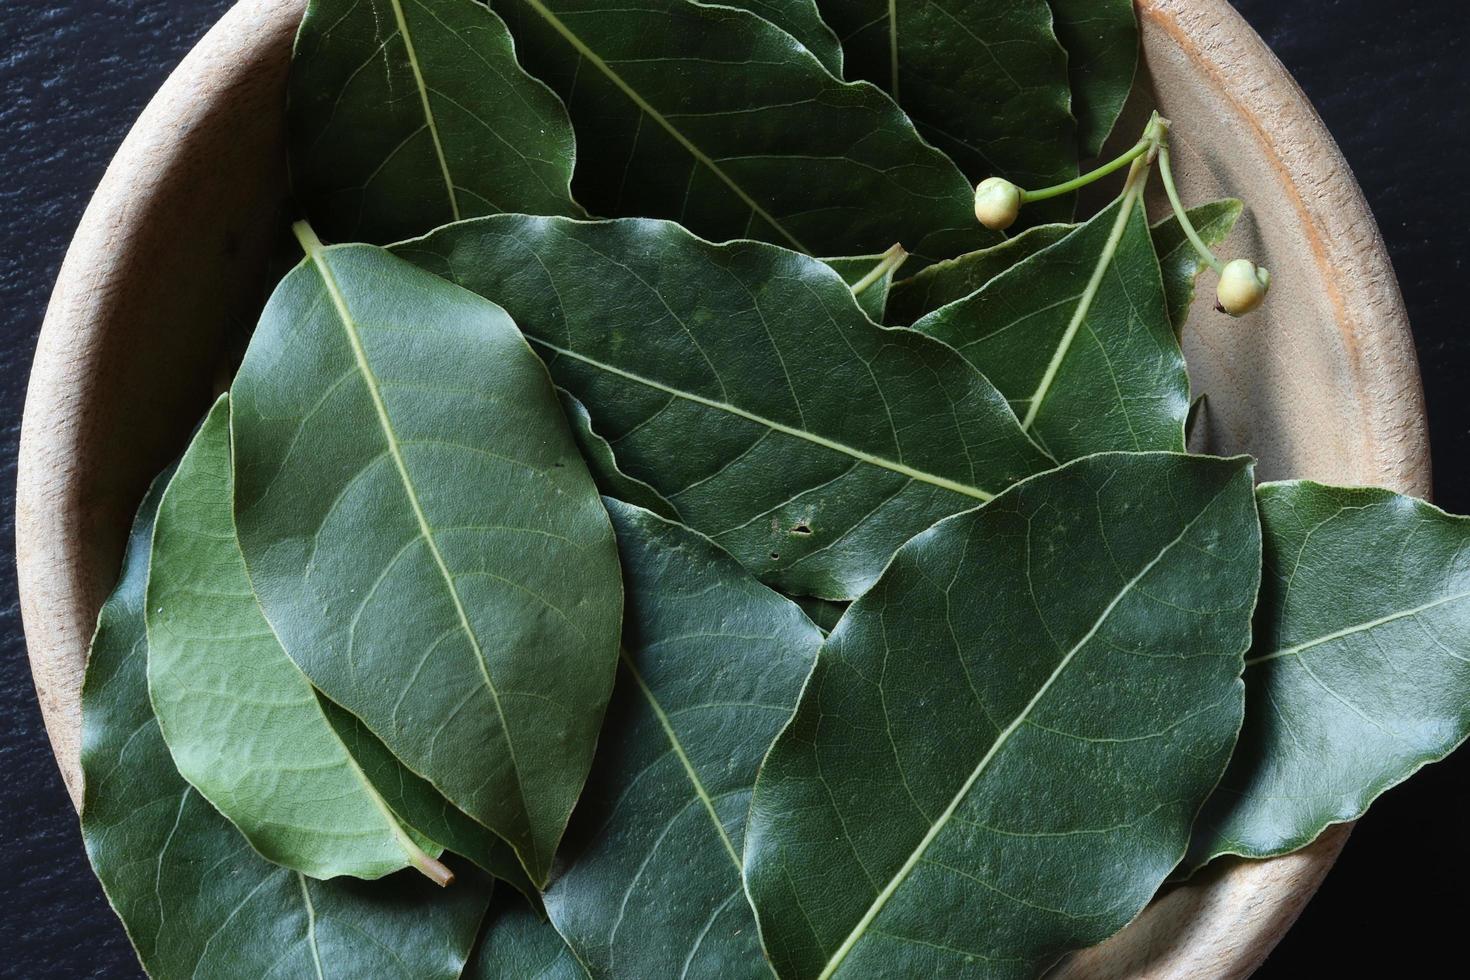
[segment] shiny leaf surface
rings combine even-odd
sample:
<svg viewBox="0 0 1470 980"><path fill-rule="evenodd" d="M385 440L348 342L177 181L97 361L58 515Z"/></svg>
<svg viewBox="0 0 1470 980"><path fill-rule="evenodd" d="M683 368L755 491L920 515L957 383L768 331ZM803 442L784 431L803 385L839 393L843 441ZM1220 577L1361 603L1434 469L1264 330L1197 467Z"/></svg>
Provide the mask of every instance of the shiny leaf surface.
<svg viewBox="0 0 1470 980"><path fill-rule="evenodd" d="M588 975L554 927L519 896L502 888L497 893L486 916L480 940L464 973L464 980L587 980Z"/></svg>
<svg viewBox="0 0 1470 980"><path fill-rule="evenodd" d="M256 601L234 531L228 398L221 396L181 460L158 509L147 592L148 682L152 704L178 771L269 860L320 879L346 875L373 879L412 865L435 876L446 872L424 852L437 856L442 848L402 824L358 765L323 712L311 684L281 648Z"/></svg>
<svg viewBox="0 0 1470 980"><path fill-rule="evenodd" d="M922 136L949 155L974 184L989 176L1003 176L1027 188L1048 187L1077 176L1076 123L1071 114L1067 57L1053 32L1051 11L1044 0L817 0L824 17L842 39L848 77L868 80L890 94L915 122ZM1070 219L1069 199L1035 207L1030 213Z"/></svg>
<svg viewBox="0 0 1470 980"><path fill-rule="evenodd" d="M896 282L892 287L886 308L887 319L882 322L908 326L930 313L973 294L997 276L1042 250L1054 245L1076 229L1076 224L1047 224L1031 228L1000 244L930 265L915 275Z"/></svg>
<svg viewBox="0 0 1470 980"><path fill-rule="evenodd" d="M294 190L321 232L333 239L384 243L416 235L454 219L498 212L582 214L571 198L570 181L577 150L566 110L554 93L519 68L509 33L500 19L477 0L311 0L299 33L291 69L288 119Z"/></svg>
<svg viewBox="0 0 1470 980"><path fill-rule="evenodd" d="M544 896L550 917L594 977L770 977L740 878L745 819L758 765L789 718L823 637L798 607L761 584L705 537L639 508L608 500L620 546L628 595L622 666L597 759L567 839L566 865Z"/></svg>
<svg viewBox="0 0 1470 980"><path fill-rule="evenodd" d="M1098 156L1114 127L1131 91L1139 59L1139 34L1133 0L1049 0L1056 34L1067 54L1072 96L1071 109L1078 122L1078 139L1081 155L1085 159Z"/></svg>
<svg viewBox="0 0 1470 980"><path fill-rule="evenodd" d="M603 494L644 508L671 520L677 520L677 513L673 506L649 485L624 473L619 467L612 448L608 441L594 430L590 415L580 401L563 389L558 389L558 394L575 438L595 482Z"/></svg>
<svg viewBox="0 0 1470 980"><path fill-rule="evenodd" d="M843 79L843 54L838 38L819 13L815 0L728 0L720 5L748 11L762 18L799 41L835 78Z"/></svg>
<svg viewBox="0 0 1470 980"><path fill-rule="evenodd" d="M1225 767L1243 715L1241 669L1261 565L1250 461L1163 454L1101 454L1025 481L983 507L944 521L903 546L874 588L854 603L823 647L796 714L764 763L753 795L744 870L767 950L782 977L1028 977L1066 950L1090 945L1115 932L1141 910L1184 852L1194 815Z"/></svg>
<svg viewBox="0 0 1470 980"><path fill-rule="evenodd" d="M555 379L584 403L626 473L648 483L676 508L680 521L708 535L766 582L792 593L842 599L861 593L903 541L942 517L975 506L1020 478L1054 465L1024 435L1001 395L953 350L915 332L872 325L838 275L815 259L752 241L711 246L671 223L633 220L598 223L499 215L450 227L400 248L400 254L503 305L548 363Z"/></svg>
<svg viewBox="0 0 1470 980"><path fill-rule="evenodd" d="M622 592L611 528L544 369L502 309L370 246L319 249L283 282L268 305L232 389L237 524L242 551L263 610L287 652L323 694L362 720L400 760L459 808L513 844L533 881L542 882L589 765L615 667Z"/></svg>
<svg viewBox="0 0 1470 980"><path fill-rule="evenodd" d="M895 104L868 84L840 82L790 35L745 10L674 0L651 0L631 6L618 0L495 0L494 7L510 23L522 62L563 96L575 126L580 153L574 183L577 198L597 215L668 217L709 239L757 238L816 255L857 255L881 251L897 241L916 254L938 259L995 241L973 218L971 184L949 159L924 142Z"/></svg>
<svg viewBox="0 0 1470 980"><path fill-rule="evenodd" d="M1265 485L1257 492L1265 541L1265 569L1254 643L1246 668L1247 711L1239 747L1227 773L1202 813L1185 867L1190 869L1221 853L1267 858L1311 843L1329 824L1359 818L1377 796L1458 747L1470 733L1470 519L1448 515L1429 504L1379 489L1342 488L1297 482Z"/></svg>
<svg viewBox="0 0 1470 980"><path fill-rule="evenodd" d="M921 318L913 327L955 347L1005 394L1028 433L1060 461L1103 451L1183 450L1183 427L1189 405L1189 383L1182 354L1169 317L1162 279L1141 202L1131 193L1054 245L996 277L977 292Z"/></svg>
<svg viewBox="0 0 1470 980"><path fill-rule="evenodd" d="M373 883L344 879L322 883L269 862L252 850L245 838L178 775L148 702L144 601L153 518L165 480L160 477L145 502L131 537L120 584L101 612L83 688L83 769L86 786L81 828L91 862L149 974L160 980L280 976L388 980L453 980L460 975L488 899L488 884L463 867L454 886L442 890L412 872Z"/></svg>

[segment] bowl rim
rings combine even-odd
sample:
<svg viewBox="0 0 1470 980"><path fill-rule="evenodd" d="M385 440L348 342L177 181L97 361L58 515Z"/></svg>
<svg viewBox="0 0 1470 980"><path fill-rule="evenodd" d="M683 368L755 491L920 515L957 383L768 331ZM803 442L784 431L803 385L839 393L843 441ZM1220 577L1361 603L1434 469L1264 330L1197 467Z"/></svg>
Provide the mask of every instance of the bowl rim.
<svg viewBox="0 0 1470 980"><path fill-rule="evenodd" d="M182 60L153 98L113 158L81 221L61 268L38 340L23 416L17 475L16 562L22 617L32 672L49 738L74 804L80 805L80 689L89 635L80 635L74 624L95 619L96 608L78 610L89 598L67 581L71 552L50 533L84 476L66 465L68 433L86 397L84 383L104 369L89 338L100 320L90 313L106 305L111 252L104 245L128 240L129 222L143 221L147 208L119 207L150 183L144 175L157 166L157 132L179 133L258 64L265 49L275 51L293 37L305 0L239 0ZM1430 468L1422 385L1406 312L1380 232L1345 159L1297 83L1227 0L1136 0L1144 32L1157 32L1187 53L1251 126L1245 137L1258 142L1295 203L1315 263L1323 275L1355 381L1372 407L1362 449L1397 488L1427 496ZM1202 918L1187 951L1136 948L1113 940L1064 962L1058 972L1066 976L1237 977L1251 974L1290 927L1335 860L1350 828L1334 826L1306 851L1265 862L1227 863L1184 914ZM1139 921L1122 938L1150 924L1166 931L1180 926ZM1350 266L1352 278L1334 274Z"/></svg>

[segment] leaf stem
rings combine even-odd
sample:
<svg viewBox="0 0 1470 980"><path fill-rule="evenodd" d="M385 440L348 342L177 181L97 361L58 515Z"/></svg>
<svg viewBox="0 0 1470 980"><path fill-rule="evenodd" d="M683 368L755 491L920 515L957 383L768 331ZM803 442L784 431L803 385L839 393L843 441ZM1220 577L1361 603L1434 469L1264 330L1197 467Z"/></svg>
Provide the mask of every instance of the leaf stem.
<svg viewBox="0 0 1470 980"><path fill-rule="evenodd" d="M309 222L303 220L292 223L292 231L307 257L312 258L326 247L314 231Z"/></svg>
<svg viewBox="0 0 1470 980"><path fill-rule="evenodd" d="M901 244L894 244L880 256L876 266L850 287L854 296L861 295L864 291L901 266L910 255L903 248Z"/></svg>
<svg viewBox="0 0 1470 980"><path fill-rule="evenodd" d="M1030 203L1058 197L1089 185L1113 173L1132 162L1149 151L1154 146L1153 125L1151 121L1150 128L1139 142L1116 159L1067 182L1038 190L1021 190L1022 204Z"/></svg>
<svg viewBox="0 0 1470 980"><path fill-rule="evenodd" d="M1223 271L1224 263L1218 259L1205 243L1194 226L1181 200L1173 177L1168 143L1164 140L1159 149L1158 160L1162 181L1172 209L1189 242L1204 262L1218 274Z"/></svg>

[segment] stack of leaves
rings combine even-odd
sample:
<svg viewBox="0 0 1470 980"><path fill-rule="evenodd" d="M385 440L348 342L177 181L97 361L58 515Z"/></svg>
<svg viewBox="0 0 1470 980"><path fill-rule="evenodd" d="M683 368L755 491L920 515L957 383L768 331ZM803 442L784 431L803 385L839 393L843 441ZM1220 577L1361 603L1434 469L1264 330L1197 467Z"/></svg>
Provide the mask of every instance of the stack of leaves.
<svg viewBox="0 0 1470 980"><path fill-rule="evenodd" d="M1178 207L1161 119L1120 159L1080 178L1079 160L1096 157L1131 91L1138 37L1129 0L739 0L723 7L679 0L311 0L297 42L288 113L304 260L276 287L229 387L141 507L118 588L101 612L84 688L84 833L94 868L154 977L1024 977L1123 928L1166 881L1224 855L1264 858L1299 848L1465 738L1470 723L1470 522L1386 491L1290 482L1254 487L1252 460L1186 453L1191 392L1179 340L1199 276L1242 212L1238 201ZM995 173L1026 186L1023 230L1006 237L975 222L974 183ZM1131 164L1118 201L1076 225L1072 189ZM1156 159L1177 208L1150 227L1142 197Z"/></svg>

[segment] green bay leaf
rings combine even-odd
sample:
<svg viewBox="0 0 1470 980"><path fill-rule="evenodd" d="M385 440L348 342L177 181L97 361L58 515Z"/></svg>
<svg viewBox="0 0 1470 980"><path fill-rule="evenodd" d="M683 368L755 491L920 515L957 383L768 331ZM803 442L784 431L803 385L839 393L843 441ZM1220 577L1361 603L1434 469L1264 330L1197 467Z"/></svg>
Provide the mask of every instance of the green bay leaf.
<svg viewBox="0 0 1470 980"><path fill-rule="evenodd" d="M916 274L893 284L887 304L887 318L884 322L907 326L940 308L970 296L1003 272L1060 241L1076 229L1076 224L1043 224L1026 230L1000 244L930 265Z"/></svg>
<svg viewBox="0 0 1470 980"><path fill-rule="evenodd" d="M591 417L584 405L564 389L558 389L558 394L576 440L591 473L601 492L613 498L645 508L671 520L677 520L677 510L649 485L624 473L619 467L611 445L593 427Z"/></svg>
<svg viewBox="0 0 1470 980"><path fill-rule="evenodd" d="M1071 224L1037 225L999 245L936 263L893 284L887 306L888 323L909 325L944 306L965 299L1014 266L1061 240L1080 226ZM1196 281L1206 266L1189 243L1176 216L1172 214L1152 225L1151 232L1160 267L1170 318L1177 334L1182 328L1194 299ZM1217 246L1227 238L1240 214L1241 202L1227 199L1189 209L1188 215L1207 245Z"/></svg>
<svg viewBox="0 0 1470 980"><path fill-rule="evenodd" d="M320 232L332 239L384 243L420 234L452 220L499 212L582 214L571 198L570 183L576 152L570 121L557 95L520 69L510 36L501 19L476 0L311 0L300 29L291 68L288 124L294 190Z"/></svg>
<svg viewBox="0 0 1470 980"><path fill-rule="evenodd" d="M1185 866L1188 871L1221 854L1265 858L1310 844L1330 824L1357 819L1380 794L1452 751L1470 736L1470 519L1449 515L1427 503L1380 489L1331 487L1309 482L1266 484L1257 491L1265 541L1265 572L1256 623L1256 640L1246 662L1247 715L1235 758L1201 815Z"/></svg>
<svg viewBox="0 0 1470 980"><path fill-rule="evenodd" d="M82 692L84 799L81 828L90 860L148 973L159 980L275 975L349 979L369 977L403 980L455 980L466 961L489 895L489 883L464 867L453 886L442 890L412 872L372 883L347 879L319 882L263 859L236 829L178 775L149 704L144 603L154 518L167 475L156 481L135 522L119 586L101 610Z"/></svg>
<svg viewBox="0 0 1470 980"><path fill-rule="evenodd" d="M681 521L711 537L764 581L789 593L851 599L873 581L897 545L944 516L968 509L1054 463L1026 437L1000 393L953 350L913 331L879 328L862 312L842 278L815 259L754 241L712 246L671 223L643 220L590 223L545 218L495 216L455 225L399 247L399 254L504 306L548 364L557 382L582 402L627 474L647 483L675 508Z"/></svg>
<svg viewBox="0 0 1470 980"><path fill-rule="evenodd" d="M1080 154L1085 159L1098 156L1115 125L1132 89L1139 59L1139 34L1133 0L1047 0L1052 11L1056 35L1067 54L1072 96L1072 111L1077 120Z"/></svg>
<svg viewBox="0 0 1470 980"><path fill-rule="evenodd" d="M767 949L782 978L883 976L1029 977L1067 950L1093 944L1121 928L1143 908L1184 851L1193 817L1225 767L1243 715L1241 669L1259 577L1260 555L1250 461L1163 454L1101 454L1027 480L980 509L945 520L905 545L873 588L853 604L824 645L793 720L767 755L755 788L746 838L745 877Z"/></svg>
<svg viewBox="0 0 1470 980"><path fill-rule="evenodd" d="M322 693L360 719L409 769L428 780L450 802L512 844L533 881L541 883L585 776L614 677L622 590L612 530L544 369L502 309L370 246L323 248L285 279L266 308L231 392L236 481L236 519L243 555L262 608L286 651Z"/></svg>
<svg viewBox="0 0 1470 980"><path fill-rule="evenodd" d="M770 977L740 878L745 816L760 760L789 718L823 637L797 606L764 586L707 538L641 509L610 500L608 506L617 532L628 594L622 663L597 759L567 839L566 864L544 899L550 918L594 977Z"/></svg>
<svg viewBox="0 0 1470 980"><path fill-rule="evenodd" d="M897 241L919 257L943 258L996 240L972 216L972 185L948 158L924 142L898 107L873 86L835 79L799 41L749 11L677 0L650 0L633 6L614 0L495 0L493 6L510 24L522 62L564 98L580 143L574 186L578 199L597 215L671 218L710 240L756 238L815 255L857 255L881 251Z"/></svg>
<svg viewBox="0 0 1470 980"><path fill-rule="evenodd" d="M151 701L178 771L269 860L320 879L346 875L372 879L411 866L433 877L448 873L436 860L442 847L418 834L392 811L354 759L323 712L311 684L281 648L256 601L238 545L233 520L228 398L221 396L181 460L158 508L147 589L148 681Z"/></svg>
<svg viewBox="0 0 1470 980"><path fill-rule="evenodd" d="M913 328L950 344L986 375L1009 400L1025 430L1059 461L1104 451L1175 451L1184 449L1183 429L1189 406L1189 383L1182 353L1168 313L1162 277L1139 194L1134 191L1053 245L989 281L983 288L920 319Z"/></svg>
<svg viewBox="0 0 1470 980"><path fill-rule="evenodd" d="M836 271L851 288L861 308L876 323L885 323L889 295L897 273L906 257L900 252L897 256L887 253L850 257L829 257L821 260Z"/></svg>
<svg viewBox="0 0 1470 980"><path fill-rule="evenodd" d="M497 890L485 919L480 939L463 975L464 980L587 980L588 973L550 923L519 896L506 889Z"/></svg>
<svg viewBox="0 0 1470 980"><path fill-rule="evenodd" d="M744 10L762 18L791 36L807 49L831 75L839 79L843 78L843 57L841 45L836 35L822 18L815 0L727 0L719 5Z"/></svg>
<svg viewBox="0 0 1470 980"><path fill-rule="evenodd" d="M1026 188L1040 189L1077 176L1076 123L1072 117L1066 55L1053 32L1051 11L1044 0L817 0L820 11L842 40L848 77L867 80L890 94L915 122L922 135L956 162L973 184L989 176L1003 176ZM1070 197L1028 208L1028 215L1070 219Z"/></svg>

